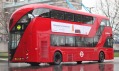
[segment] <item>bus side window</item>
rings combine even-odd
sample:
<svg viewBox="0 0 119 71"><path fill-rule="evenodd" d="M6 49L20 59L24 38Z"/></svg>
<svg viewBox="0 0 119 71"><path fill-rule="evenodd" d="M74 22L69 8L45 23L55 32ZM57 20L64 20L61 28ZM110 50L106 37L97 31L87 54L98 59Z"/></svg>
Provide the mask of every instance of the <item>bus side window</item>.
<svg viewBox="0 0 119 71"><path fill-rule="evenodd" d="M51 36L51 45L54 46L65 46L65 36L52 35Z"/></svg>
<svg viewBox="0 0 119 71"><path fill-rule="evenodd" d="M111 47L113 48L113 39L111 37L107 37L106 41L104 45L104 47L108 47L106 48Z"/></svg>
<svg viewBox="0 0 119 71"><path fill-rule="evenodd" d="M99 25L102 26L106 26L107 25L105 20L102 20L101 24Z"/></svg>
<svg viewBox="0 0 119 71"><path fill-rule="evenodd" d="M75 37L71 36L66 36L66 42L65 46L67 46L72 47L70 46L75 46Z"/></svg>
<svg viewBox="0 0 119 71"><path fill-rule="evenodd" d="M63 20L64 18L64 12L56 10L52 10L51 13L51 18Z"/></svg>
<svg viewBox="0 0 119 71"><path fill-rule="evenodd" d="M57 19L57 14L56 16L57 12L56 10L51 10L51 18L53 18Z"/></svg>
<svg viewBox="0 0 119 71"><path fill-rule="evenodd" d="M93 46L94 40L94 38L85 38L85 46L88 47L93 47L94 45Z"/></svg>
<svg viewBox="0 0 119 71"><path fill-rule="evenodd" d="M75 37L75 40L76 44L75 42L76 45L74 46L79 47L84 47L85 46L84 42L85 44L84 39L85 38L79 37Z"/></svg>
<svg viewBox="0 0 119 71"><path fill-rule="evenodd" d="M59 40L58 44L59 42L59 46L65 46L65 36L57 36L59 37L58 42Z"/></svg>
<svg viewBox="0 0 119 71"><path fill-rule="evenodd" d="M75 14L74 17L75 22L82 22L82 15L78 14Z"/></svg>
<svg viewBox="0 0 119 71"><path fill-rule="evenodd" d="M111 26L109 20L104 19L102 20L100 25L103 26Z"/></svg>
<svg viewBox="0 0 119 71"><path fill-rule="evenodd" d="M65 13L65 20L72 21L74 21L74 14L66 12Z"/></svg>
<svg viewBox="0 0 119 71"><path fill-rule="evenodd" d="M64 20L64 12L60 11L57 11L57 19Z"/></svg>
<svg viewBox="0 0 119 71"><path fill-rule="evenodd" d="M51 45L53 46L57 46L58 44L58 39L56 35L51 35Z"/></svg>
<svg viewBox="0 0 119 71"><path fill-rule="evenodd" d="M88 24L93 24L95 19L91 16L82 15L82 22Z"/></svg>
<svg viewBox="0 0 119 71"><path fill-rule="evenodd" d="M107 19L107 26L111 26L110 23L109 19L108 21Z"/></svg>

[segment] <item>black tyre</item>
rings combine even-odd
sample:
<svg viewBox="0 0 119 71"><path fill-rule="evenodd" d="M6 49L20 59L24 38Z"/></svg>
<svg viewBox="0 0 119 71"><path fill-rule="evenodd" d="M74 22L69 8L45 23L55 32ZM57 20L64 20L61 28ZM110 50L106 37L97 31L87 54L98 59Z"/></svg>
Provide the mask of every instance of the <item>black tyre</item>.
<svg viewBox="0 0 119 71"><path fill-rule="evenodd" d="M32 62L34 63L28 63L32 66L39 66L39 63L36 63Z"/></svg>
<svg viewBox="0 0 119 71"><path fill-rule="evenodd" d="M81 61L77 61L77 64L81 64L83 62Z"/></svg>
<svg viewBox="0 0 119 71"><path fill-rule="evenodd" d="M54 63L55 65L59 65L62 61L62 56L60 52L55 52L54 57Z"/></svg>
<svg viewBox="0 0 119 71"><path fill-rule="evenodd" d="M98 63L99 62L100 63L104 62L105 56L103 52L100 52L99 57Z"/></svg>

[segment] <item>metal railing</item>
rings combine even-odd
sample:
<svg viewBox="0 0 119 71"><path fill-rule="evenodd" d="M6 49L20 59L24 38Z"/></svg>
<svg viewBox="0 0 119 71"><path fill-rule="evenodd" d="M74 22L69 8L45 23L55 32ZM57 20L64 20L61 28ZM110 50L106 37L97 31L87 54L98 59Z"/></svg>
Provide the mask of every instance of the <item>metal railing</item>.
<svg viewBox="0 0 119 71"><path fill-rule="evenodd" d="M54 3L50 0L24 0L26 1L14 2L7 2L3 3L3 8L18 7L21 6L28 4L39 3L45 3L50 4Z"/></svg>

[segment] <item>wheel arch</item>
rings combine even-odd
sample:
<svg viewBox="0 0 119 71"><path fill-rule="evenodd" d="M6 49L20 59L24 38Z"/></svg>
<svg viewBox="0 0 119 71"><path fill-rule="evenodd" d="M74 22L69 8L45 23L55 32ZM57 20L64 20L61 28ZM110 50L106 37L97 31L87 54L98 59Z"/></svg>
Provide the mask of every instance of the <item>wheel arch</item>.
<svg viewBox="0 0 119 71"><path fill-rule="evenodd" d="M104 60L105 58L105 52L101 50L98 55L99 56L102 51L104 55Z"/></svg>
<svg viewBox="0 0 119 71"><path fill-rule="evenodd" d="M62 62L63 60L63 56L62 51L58 50L54 51L53 57L55 53L58 52L62 55Z"/></svg>

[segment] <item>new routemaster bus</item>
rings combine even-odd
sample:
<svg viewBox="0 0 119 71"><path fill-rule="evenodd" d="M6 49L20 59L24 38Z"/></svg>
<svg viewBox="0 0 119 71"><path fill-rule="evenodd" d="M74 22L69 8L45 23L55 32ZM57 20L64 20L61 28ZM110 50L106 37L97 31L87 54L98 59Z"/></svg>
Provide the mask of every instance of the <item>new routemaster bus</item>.
<svg viewBox="0 0 119 71"><path fill-rule="evenodd" d="M110 26L109 20L107 17L88 13L74 10L70 10L70 9L53 6L45 4L30 4L32 5L27 5L20 8L15 11L12 15L10 19L9 30L10 28L10 31L9 52L10 58L9 57L10 62L22 62L29 63L32 65L37 65L40 63L60 64L62 62L68 62L77 61L75 62L80 63L83 61L94 61L103 62L104 60L108 60L113 59L113 46L112 29Z"/></svg>

